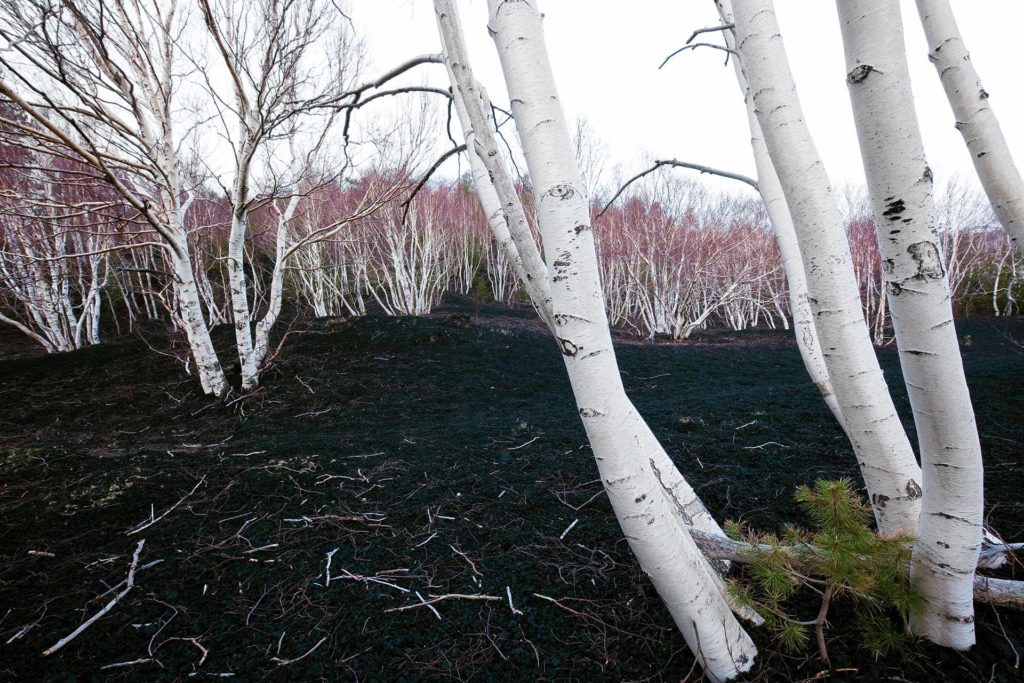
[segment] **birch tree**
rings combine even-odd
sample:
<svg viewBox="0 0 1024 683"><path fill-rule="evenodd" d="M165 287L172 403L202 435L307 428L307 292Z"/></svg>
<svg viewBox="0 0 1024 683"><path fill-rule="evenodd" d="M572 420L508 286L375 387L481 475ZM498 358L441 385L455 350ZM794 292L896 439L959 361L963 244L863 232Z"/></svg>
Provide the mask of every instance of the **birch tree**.
<svg viewBox="0 0 1024 683"><path fill-rule="evenodd" d="M921 472L884 380L861 311L860 301L839 210L829 180L804 120L771 0L748 0L731 7L735 21L735 42L767 149L779 179L795 227L808 284L809 300L832 386L869 493L878 526L883 533L915 533L922 504ZM728 9L728 0L718 1Z"/></svg>
<svg viewBox="0 0 1024 683"><path fill-rule="evenodd" d="M185 332L203 391L221 397L229 388L204 318L190 252L187 214L195 192L188 186L179 133L175 97L181 79L179 45L184 23L176 0L124 0L112 3L71 0L3 0L0 36L7 44L0 52L0 63L14 81L0 78L0 93L32 119L31 127L7 119L4 123L21 131L32 146L83 164L111 186L159 238L175 279L176 321Z"/></svg>
<svg viewBox="0 0 1024 683"><path fill-rule="evenodd" d="M777 173L767 148L753 97L738 54L732 64L744 100L757 176L757 189L768 213L782 258L787 280L790 306L798 348L808 374L837 421L845 430L846 422L835 394L810 303L807 280L795 226ZM735 24L731 9L731 0L725 0L715 3L724 27ZM735 53L735 33L726 27L723 32L727 48Z"/></svg>
<svg viewBox="0 0 1024 683"><path fill-rule="evenodd" d="M198 50L214 49L216 69L206 65L203 55L193 56L206 83L206 93L231 147L232 162L225 194L232 208L226 258L233 322L243 390L255 388L269 345L269 335L280 312L284 281L284 264L278 261L287 251L288 226L296 210L301 184L311 182L313 160L327 137L338 110L315 109L316 103L341 96L354 81L361 57L352 32L338 21L340 9L319 0L258 0L252 3L235 0L198 0L199 8L210 41L200 43ZM269 200L277 217L275 257L267 310L253 328L254 312L245 267L249 217L254 207ZM222 79L230 84L231 98L221 96ZM267 167L263 178L257 177L261 155ZM338 167L329 176L337 177L346 165L337 159Z"/></svg>
<svg viewBox="0 0 1024 683"><path fill-rule="evenodd" d="M988 197L997 216L1013 242L1019 247L1024 241L1024 180L1013 158L990 102L990 93L985 90L971 60L948 0L917 0L916 4L929 48L929 58L937 72L956 120L956 128L960 131L983 188Z"/></svg>
<svg viewBox="0 0 1024 683"><path fill-rule="evenodd" d="M565 118L559 102L542 35L540 14L534 3L489 1L490 25L513 106L513 113L535 191L539 227L544 248L545 270L528 270L525 282L547 291L553 328L606 491L632 549L657 588L694 653L712 680L727 680L750 668L757 650L730 612L715 574L686 531L670 495L658 481L668 458L625 394L616 363L603 302L591 226L589 204L582 187ZM488 177L476 176L478 193L489 217L500 209L509 223L514 219L515 201L500 189L504 184L496 147L485 123L480 92L474 81L452 0L434 0L451 81L471 156L475 152L488 169Z"/></svg>
<svg viewBox="0 0 1024 683"><path fill-rule="evenodd" d="M932 171L927 164L912 95L898 0L837 0L846 58L847 80L867 181L893 325L920 446L923 498L912 562L912 580L925 601L924 610L911 616L912 629L937 643L962 650L975 644L973 582L983 536L983 476L980 445L954 324L950 289L936 229Z"/></svg>

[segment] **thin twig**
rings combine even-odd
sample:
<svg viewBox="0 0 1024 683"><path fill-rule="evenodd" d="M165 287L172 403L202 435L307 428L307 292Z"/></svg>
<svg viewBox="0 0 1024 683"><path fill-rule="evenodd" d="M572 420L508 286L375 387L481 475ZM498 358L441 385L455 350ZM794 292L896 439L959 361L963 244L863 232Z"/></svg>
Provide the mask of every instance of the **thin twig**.
<svg viewBox="0 0 1024 683"><path fill-rule="evenodd" d="M298 662L311 654L321 646L327 639L327 637L322 637L312 648L302 655L293 659L284 659L277 657L272 657L270 661L277 664L279 666L286 666Z"/></svg>
<svg viewBox="0 0 1024 683"><path fill-rule="evenodd" d="M721 26L709 27L698 29L693 32L686 42L687 45L691 44L692 42L698 35L706 33L723 31L735 28L735 23L729 23Z"/></svg>
<svg viewBox="0 0 1024 683"><path fill-rule="evenodd" d="M442 620L442 617L438 610L426 601L419 592L420 591L415 591L415 594L422 604L432 611L438 620Z"/></svg>
<svg viewBox="0 0 1024 683"><path fill-rule="evenodd" d="M478 594L445 594L443 595L430 595L430 599L424 601L421 596L421 602L394 608L386 609L385 613L406 611L423 607L428 607L439 602L450 600L492 601L501 601L504 599L498 596Z"/></svg>
<svg viewBox="0 0 1024 683"><path fill-rule="evenodd" d="M539 439L539 436L538 436L518 446L508 448L509 451L516 450L523 448L533 443Z"/></svg>
<svg viewBox="0 0 1024 683"><path fill-rule="evenodd" d="M706 47L721 50L727 53L727 60L729 55L737 55L738 53L731 48L725 46L709 43L699 42L701 43L689 43L678 49L667 56L659 66L659 69L663 68L673 57L687 50L692 50L701 47Z"/></svg>
<svg viewBox="0 0 1024 683"><path fill-rule="evenodd" d="M132 535L138 532L156 524L179 506L197 490L205 481L205 475L203 475L197 484L185 495L158 517L153 518L152 511L150 520L141 524L126 532L126 535Z"/></svg>

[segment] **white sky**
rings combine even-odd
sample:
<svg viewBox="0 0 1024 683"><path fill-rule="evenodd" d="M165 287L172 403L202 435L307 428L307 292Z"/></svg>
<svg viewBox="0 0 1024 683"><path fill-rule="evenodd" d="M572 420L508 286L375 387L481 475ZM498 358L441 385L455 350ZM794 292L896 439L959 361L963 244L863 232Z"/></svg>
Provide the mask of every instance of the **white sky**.
<svg viewBox="0 0 1024 683"><path fill-rule="evenodd" d="M576 116L586 116L624 176L642 169L642 156L679 159L754 175L744 108L731 66L723 67L723 52L705 49L683 53L659 71L661 59L683 44L694 29L718 24L711 0L541 0L546 39L561 97L571 126ZM863 183L863 174L845 80L846 71L835 4L832 0L775 0L779 19L809 126L834 183ZM1024 0L952 0L960 28L1018 164L1024 164L1024 62L1015 48L1024 22ZM913 87L929 160L939 179L956 174L972 179L974 171L928 55L913 0L901 0ZM350 9L358 31L369 46L369 77L413 56L440 50L431 0L351 0ZM486 31L486 0L461 0L460 9L474 68L496 105L508 102L494 46ZM442 66L425 66L410 81L448 87ZM719 180L717 187L737 189L740 184Z"/></svg>

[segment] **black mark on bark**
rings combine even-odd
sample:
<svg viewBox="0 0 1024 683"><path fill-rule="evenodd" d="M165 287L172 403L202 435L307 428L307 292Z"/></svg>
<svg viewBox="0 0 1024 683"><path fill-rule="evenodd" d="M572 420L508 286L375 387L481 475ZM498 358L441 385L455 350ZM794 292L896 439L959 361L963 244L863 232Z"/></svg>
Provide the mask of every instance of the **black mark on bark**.
<svg viewBox="0 0 1024 683"><path fill-rule="evenodd" d="M578 353L581 347L579 347L569 340L561 338L558 338L558 342L562 351L563 355L570 357L575 357Z"/></svg>
<svg viewBox="0 0 1024 683"><path fill-rule="evenodd" d="M548 191L548 195L559 200L567 200L572 198L575 194L574 188L567 184L560 184L554 186Z"/></svg>
<svg viewBox="0 0 1024 683"><path fill-rule="evenodd" d="M905 203L902 199L896 199L887 202L886 209L883 213L883 216L893 221L897 220L906 208Z"/></svg>
<svg viewBox="0 0 1024 683"><path fill-rule="evenodd" d="M872 72L883 73L870 65L862 64L849 72L847 79L848 83L853 84L859 83L865 80Z"/></svg>

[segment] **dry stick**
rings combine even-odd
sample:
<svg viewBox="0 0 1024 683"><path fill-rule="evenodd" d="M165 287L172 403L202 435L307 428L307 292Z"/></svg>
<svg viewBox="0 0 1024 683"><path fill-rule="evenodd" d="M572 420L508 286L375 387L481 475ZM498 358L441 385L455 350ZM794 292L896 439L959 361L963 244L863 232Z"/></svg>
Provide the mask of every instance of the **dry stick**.
<svg viewBox="0 0 1024 683"><path fill-rule="evenodd" d="M508 603L511 610L514 615L521 615L524 613L513 605L513 600L511 590L509 586L506 586L506 590L508 599Z"/></svg>
<svg viewBox="0 0 1024 683"><path fill-rule="evenodd" d="M470 558L463 552L454 546L455 545L450 544L450 548L456 553L464 559L469 565L474 574L479 576L483 576L481 572L477 568Z"/></svg>
<svg viewBox="0 0 1024 683"><path fill-rule="evenodd" d="M58 651L107 613L123 598L129 593L134 586L134 579L139 557L146 539L141 539L136 547L128 575L126 579L126 586L124 590L117 594L103 608L77 628L70 634L43 652L43 656L48 656Z"/></svg>
<svg viewBox="0 0 1024 683"><path fill-rule="evenodd" d="M980 553L979 566L982 560L987 560L996 556L1011 554L1024 549L1024 543L997 543L986 548Z"/></svg>
<svg viewBox="0 0 1024 683"><path fill-rule="evenodd" d="M161 520L174 510L197 490L205 481L205 476L204 474L191 491L185 495L158 517L153 518L151 511L151 519L141 524L126 532L126 535L132 535L153 525Z"/></svg>
<svg viewBox="0 0 1024 683"><path fill-rule="evenodd" d="M333 557L338 550L337 548L330 551L326 554L326 567L325 571L326 575L325 585L329 586L331 579L330 569Z"/></svg>
<svg viewBox="0 0 1024 683"><path fill-rule="evenodd" d="M138 567L136 570L136 575L161 563L165 560L162 559L157 559ZM125 579L113 586L103 593L95 598L95 600L101 599L106 595L113 592L125 583Z"/></svg>
<svg viewBox="0 0 1024 683"><path fill-rule="evenodd" d="M270 661L275 663L279 666L286 666L298 662L311 654L321 646L327 639L327 637L322 637L310 650L298 657L293 659L284 659L277 657L273 657Z"/></svg>
<svg viewBox="0 0 1024 683"><path fill-rule="evenodd" d="M428 542L438 535L438 532L433 532L427 539L420 543L414 546L413 547L413 548L417 548L427 544Z"/></svg>
<svg viewBox="0 0 1024 683"><path fill-rule="evenodd" d="M429 600L424 600L420 603L403 606L384 610L385 613L406 611L423 607L428 607L439 602L447 600L464 600L487 601L502 601L503 597L490 595L476 594L453 594L431 595Z"/></svg>
<svg viewBox="0 0 1024 683"><path fill-rule="evenodd" d="M155 661L150 657L114 663L100 667L101 670L105 670L136 665Z"/></svg>
<svg viewBox="0 0 1024 683"><path fill-rule="evenodd" d="M439 611L425 600L419 592L420 591L415 591L415 594L422 604L432 611L439 621L443 619Z"/></svg>
<svg viewBox="0 0 1024 683"><path fill-rule="evenodd" d="M375 577L356 575L345 569L341 569L345 576L333 576L332 579L344 579L355 580L365 582L371 582L386 586L400 591L406 593L411 593L410 589L405 588L392 583L387 582Z"/></svg>

